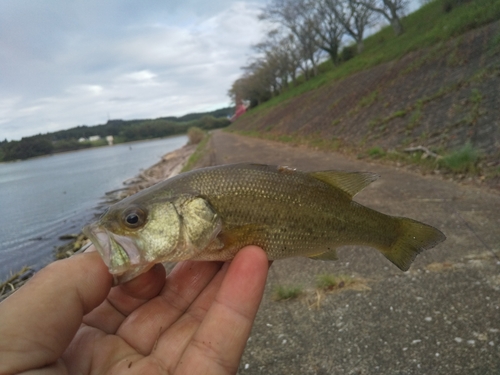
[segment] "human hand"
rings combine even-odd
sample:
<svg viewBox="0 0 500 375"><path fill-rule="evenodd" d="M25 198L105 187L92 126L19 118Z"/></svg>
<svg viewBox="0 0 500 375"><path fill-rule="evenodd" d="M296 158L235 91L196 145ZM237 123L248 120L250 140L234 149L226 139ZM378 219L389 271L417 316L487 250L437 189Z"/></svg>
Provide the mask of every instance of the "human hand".
<svg viewBox="0 0 500 375"><path fill-rule="evenodd" d="M37 273L28 283L0 304L0 374L11 374L25 372L59 374L145 373L150 374L232 374L236 371L262 297L268 270L268 259L261 248L249 246L240 251L231 263L203 262L186 261L179 263L166 278L163 266L157 265L148 272L125 284L112 288L112 278L97 252L86 253L53 263Z"/></svg>

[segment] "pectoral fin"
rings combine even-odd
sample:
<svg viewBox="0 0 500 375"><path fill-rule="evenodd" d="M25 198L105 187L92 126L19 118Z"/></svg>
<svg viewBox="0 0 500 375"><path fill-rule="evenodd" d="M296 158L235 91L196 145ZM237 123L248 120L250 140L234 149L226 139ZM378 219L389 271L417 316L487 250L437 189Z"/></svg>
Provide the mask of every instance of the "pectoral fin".
<svg viewBox="0 0 500 375"><path fill-rule="evenodd" d="M333 261L339 259L337 258L336 249L334 249L329 251L321 253L317 255L309 256L310 259L319 260L329 260Z"/></svg>

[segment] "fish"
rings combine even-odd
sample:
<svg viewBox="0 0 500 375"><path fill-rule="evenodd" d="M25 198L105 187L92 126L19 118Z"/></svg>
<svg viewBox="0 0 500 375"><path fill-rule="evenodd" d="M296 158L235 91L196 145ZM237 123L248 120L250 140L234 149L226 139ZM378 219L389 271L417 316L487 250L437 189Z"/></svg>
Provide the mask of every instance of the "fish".
<svg viewBox="0 0 500 375"><path fill-rule="evenodd" d="M99 220L86 226L83 231L95 246L114 278L116 284L125 282L145 272L157 263L191 260L208 261L230 261L245 245L256 245L264 249L270 261L299 255L318 260L337 260L336 248L347 245L361 245L375 248L400 269L406 272L418 254L437 245L446 238L442 232L432 226L407 218L387 215L358 203L352 199L361 190L377 179L378 175L368 172L353 172L333 170L310 172L303 172L290 167L259 164L241 163L197 169L165 180L111 205Z"/></svg>

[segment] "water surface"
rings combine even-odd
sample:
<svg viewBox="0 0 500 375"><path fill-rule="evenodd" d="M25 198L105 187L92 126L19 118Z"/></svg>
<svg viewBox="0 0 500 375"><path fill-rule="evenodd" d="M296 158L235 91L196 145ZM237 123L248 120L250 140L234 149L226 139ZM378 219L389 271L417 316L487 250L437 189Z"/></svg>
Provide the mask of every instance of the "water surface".
<svg viewBox="0 0 500 375"><path fill-rule="evenodd" d="M138 174L140 170L148 167L159 161L162 155L181 147L188 141L186 135L163 139L131 143L72 152L18 162L0 164L0 281L6 278L10 270L18 270L24 265L35 265L39 267L51 261L54 246L62 244L57 238L62 234L80 232L82 226L92 219L95 213L95 209L105 192L123 187L122 182Z"/></svg>

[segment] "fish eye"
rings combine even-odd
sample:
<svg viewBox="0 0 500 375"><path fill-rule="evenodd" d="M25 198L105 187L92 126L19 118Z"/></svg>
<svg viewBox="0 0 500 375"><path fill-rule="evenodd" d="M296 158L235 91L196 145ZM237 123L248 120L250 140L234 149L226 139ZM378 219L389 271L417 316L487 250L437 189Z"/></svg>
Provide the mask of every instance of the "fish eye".
<svg viewBox="0 0 500 375"><path fill-rule="evenodd" d="M129 214L126 218L126 222L131 225L135 225L139 222L139 218L136 214L132 213L133 214Z"/></svg>
<svg viewBox="0 0 500 375"><path fill-rule="evenodd" d="M146 214L141 208L135 207L131 207L125 211L122 217L122 220L125 226L129 228L134 229L140 227L145 224L146 218Z"/></svg>

